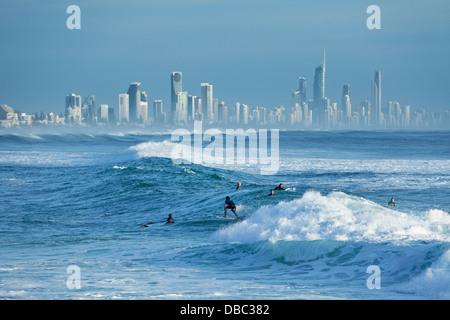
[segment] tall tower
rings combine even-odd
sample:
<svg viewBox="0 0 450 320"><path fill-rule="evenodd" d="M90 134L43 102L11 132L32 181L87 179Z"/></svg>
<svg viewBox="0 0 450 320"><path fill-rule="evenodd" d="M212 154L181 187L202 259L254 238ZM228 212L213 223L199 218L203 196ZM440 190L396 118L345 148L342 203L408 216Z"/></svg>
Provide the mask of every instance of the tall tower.
<svg viewBox="0 0 450 320"><path fill-rule="evenodd" d="M302 77L299 77L299 91L298 89L300 96L300 105L302 105L304 103L306 103L306 78Z"/></svg>
<svg viewBox="0 0 450 320"><path fill-rule="evenodd" d="M84 98L83 108L85 105L86 109L85 112L86 120L87 118L90 122L94 116L95 118L96 113L95 102L95 95L89 95Z"/></svg>
<svg viewBox="0 0 450 320"><path fill-rule="evenodd" d="M148 118L148 97L145 91L141 91L141 95L139 105L138 105L136 117L139 122L145 122Z"/></svg>
<svg viewBox="0 0 450 320"><path fill-rule="evenodd" d="M171 77L171 119L172 121L176 120L174 119L176 111L176 105L178 101L178 93L182 92L182 73L180 72L172 72Z"/></svg>
<svg viewBox="0 0 450 320"><path fill-rule="evenodd" d="M173 122L176 124L183 124L187 122L188 112L188 96L187 92L179 92L177 95L177 100L175 112L173 116Z"/></svg>
<svg viewBox="0 0 450 320"><path fill-rule="evenodd" d="M321 100L325 98L325 72L326 68L325 59L325 48L324 51L323 63L316 68L315 71L313 90L314 98L314 104L316 107L320 106L321 102Z"/></svg>
<svg viewBox="0 0 450 320"><path fill-rule="evenodd" d="M129 120L129 95L127 94L119 94L119 122L128 122Z"/></svg>
<svg viewBox="0 0 450 320"><path fill-rule="evenodd" d="M135 82L130 84L127 94L129 95L129 121L131 122L135 122L138 120L137 115L137 111L140 106L141 98L141 91L140 87L141 83L137 82Z"/></svg>
<svg viewBox="0 0 450 320"><path fill-rule="evenodd" d="M164 120L163 117L163 104L162 100L154 100L153 103L153 116L155 123L157 123L162 124L160 123Z"/></svg>
<svg viewBox="0 0 450 320"><path fill-rule="evenodd" d="M342 98L341 103L341 109L345 118L351 118L351 111L350 92L350 85L347 84L343 86Z"/></svg>
<svg viewBox="0 0 450 320"><path fill-rule="evenodd" d="M375 72L375 76L373 81L372 82L372 91L371 104L372 108L373 116L371 115L372 120L374 125L378 126L382 124L381 100L381 73L379 70Z"/></svg>
<svg viewBox="0 0 450 320"><path fill-rule="evenodd" d="M201 95L202 107L203 121L208 123L212 123L214 119L213 116L213 86L208 83L201 83Z"/></svg>

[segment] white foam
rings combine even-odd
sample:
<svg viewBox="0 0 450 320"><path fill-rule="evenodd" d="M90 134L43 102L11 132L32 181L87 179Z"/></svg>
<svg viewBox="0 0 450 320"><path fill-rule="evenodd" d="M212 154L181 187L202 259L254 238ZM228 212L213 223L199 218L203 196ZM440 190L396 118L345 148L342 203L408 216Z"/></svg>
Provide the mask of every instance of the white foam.
<svg viewBox="0 0 450 320"><path fill-rule="evenodd" d="M424 241L450 241L450 216L441 210L431 210L422 215L415 215L405 213L379 205L366 199L339 192L334 192L326 196L314 191L309 191L304 194L302 198L287 202L281 202L274 206L266 206L260 208L246 219L227 228L219 230L215 235L215 240L230 242L244 242L269 241L273 243L281 240L290 241L333 240L342 241L391 242Z"/></svg>
<svg viewBox="0 0 450 320"><path fill-rule="evenodd" d="M321 172L349 172L354 173L363 172L386 173L426 173L431 174L436 173L440 174L444 172L450 173L450 160L415 160L393 159L320 159L298 158L283 158L280 162L280 167L283 171L294 172L306 172L310 171Z"/></svg>
<svg viewBox="0 0 450 320"><path fill-rule="evenodd" d="M32 151L0 151L0 164L8 164L31 165L71 165L88 164L95 159L95 153L89 152L80 152L76 153L62 152L54 151L56 152Z"/></svg>
<svg viewBox="0 0 450 320"><path fill-rule="evenodd" d="M113 165L113 169L118 169L123 170L128 168L125 166L119 166L115 165L114 167Z"/></svg>
<svg viewBox="0 0 450 320"><path fill-rule="evenodd" d="M411 281L401 288L401 291L435 299L443 299L447 300L450 299L450 250L447 250L439 259L420 276L411 280Z"/></svg>
<svg viewBox="0 0 450 320"><path fill-rule="evenodd" d="M146 158L152 157L167 158L171 158L171 154L173 149L176 144L168 140L165 140L160 142L154 142L152 141L141 143L137 145L130 147L130 150L136 151L139 157Z"/></svg>

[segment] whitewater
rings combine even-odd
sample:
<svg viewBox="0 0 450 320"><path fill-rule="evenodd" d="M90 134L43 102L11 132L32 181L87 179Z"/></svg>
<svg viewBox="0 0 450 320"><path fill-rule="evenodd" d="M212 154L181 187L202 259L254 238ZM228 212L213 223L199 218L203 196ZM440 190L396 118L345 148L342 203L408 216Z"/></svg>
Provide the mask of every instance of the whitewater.
<svg viewBox="0 0 450 320"><path fill-rule="evenodd" d="M450 133L446 131L414 132L301 132L279 131L279 168L277 174L261 175L258 164L175 163L170 156L176 144L167 132L72 132L8 131L0 131L0 240L2 244L0 266L0 299L435 299L450 299ZM77 266L81 272L81 287L73 289L68 284L70 266ZM227 195L237 204L238 220L230 213L223 219L223 204ZM367 284L373 265L380 269L380 288L371 290ZM268 195L280 182L289 189ZM174 216L175 224L164 224L169 212ZM396 207L386 205L394 196ZM236 190L237 181L242 183L241 190Z"/></svg>

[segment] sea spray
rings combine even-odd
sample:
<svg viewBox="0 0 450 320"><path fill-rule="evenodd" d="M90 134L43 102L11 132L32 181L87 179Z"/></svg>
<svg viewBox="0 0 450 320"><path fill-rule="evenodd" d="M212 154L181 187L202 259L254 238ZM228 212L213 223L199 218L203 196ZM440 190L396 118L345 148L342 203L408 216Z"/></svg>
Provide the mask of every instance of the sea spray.
<svg viewBox="0 0 450 320"><path fill-rule="evenodd" d="M281 240L288 241L333 240L339 241L392 242L401 243L405 241L450 241L449 235L450 217L437 209L422 216L418 216L385 207L360 197L348 195L341 192L333 192L325 196L315 191L308 191L301 198L287 202L281 202L273 206L264 206L258 209L245 220L227 228L219 230L214 237L219 241L252 242L266 240L273 243ZM434 219L427 219L431 215Z"/></svg>

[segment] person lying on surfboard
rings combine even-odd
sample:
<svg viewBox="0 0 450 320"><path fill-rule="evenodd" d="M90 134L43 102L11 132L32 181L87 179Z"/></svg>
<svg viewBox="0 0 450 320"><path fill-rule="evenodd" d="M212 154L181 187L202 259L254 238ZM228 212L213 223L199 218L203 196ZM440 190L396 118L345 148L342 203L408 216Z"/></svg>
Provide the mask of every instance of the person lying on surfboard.
<svg viewBox="0 0 450 320"><path fill-rule="evenodd" d="M231 200L229 196L227 196L225 201L224 210L224 217L226 217L227 211L227 209L231 209L231 210L235 215L237 219L239 219L238 215L236 213L236 206L232 200Z"/></svg>
<svg viewBox="0 0 450 320"><path fill-rule="evenodd" d="M277 190L286 190L283 186L283 184L281 183L274 189Z"/></svg>
<svg viewBox="0 0 450 320"><path fill-rule="evenodd" d="M168 217L167 220L159 222L160 223L174 223L174 220L171 213ZM141 224L140 227L148 227L148 225L153 224L154 224L154 223L150 221L144 224ZM158 223L157 221L156 223Z"/></svg>

